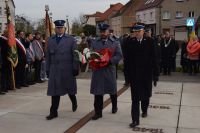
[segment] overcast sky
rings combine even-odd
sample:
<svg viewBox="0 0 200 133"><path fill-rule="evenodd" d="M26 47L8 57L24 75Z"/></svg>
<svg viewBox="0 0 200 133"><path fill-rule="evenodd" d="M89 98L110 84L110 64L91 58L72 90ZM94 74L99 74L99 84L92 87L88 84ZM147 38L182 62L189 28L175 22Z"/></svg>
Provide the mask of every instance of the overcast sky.
<svg viewBox="0 0 200 133"><path fill-rule="evenodd" d="M79 16L81 14L91 14L97 12L95 11L100 11L102 12L109 8L110 4L118 3L119 2L123 4L127 3L130 0L14 0L16 7L16 14L18 15L23 14L27 16L32 20L36 20L40 18L43 18L45 14L45 10L44 9L46 4L49 5L50 11L53 15L53 20L60 19L66 19L66 15L70 16L69 17L69 20L73 20L74 18Z"/></svg>

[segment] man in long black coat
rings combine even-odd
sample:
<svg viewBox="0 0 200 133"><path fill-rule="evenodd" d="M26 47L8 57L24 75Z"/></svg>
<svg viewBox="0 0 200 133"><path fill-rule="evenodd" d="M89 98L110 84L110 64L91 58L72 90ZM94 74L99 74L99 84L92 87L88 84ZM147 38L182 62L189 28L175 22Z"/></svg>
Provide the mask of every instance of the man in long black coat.
<svg viewBox="0 0 200 133"><path fill-rule="evenodd" d="M163 71L163 75L171 75L171 72L173 68L175 63L176 53L178 50L177 45L174 39L170 37L170 36L169 32L167 32L165 33L165 37L161 42L161 55L162 65Z"/></svg>
<svg viewBox="0 0 200 133"><path fill-rule="evenodd" d="M4 36L0 36L0 40L1 54L2 61L1 70L1 87L0 92L5 93L9 91L7 90L12 90L13 88L12 79L11 75L12 75L11 67L11 63L10 62L7 58L8 56L9 46L7 42L5 35L6 36L5 34Z"/></svg>
<svg viewBox="0 0 200 133"><path fill-rule="evenodd" d="M132 122L130 125L131 129L132 128L138 125L139 125L139 119L140 111L139 106L141 100L142 116L143 117L147 117L147 112L149 104L150 97L152 96L152 81L154 81L154 86L158 85L157 84L158 78L159 73L158 72L159 70L156 55L155 49L155 45L152 38L146 37L144 37L144 25L139 24L135 24L137 25L133 26L133 30L135 33L135 37L129 40L129 44L126 50L127 50L127 64L129 75L131 90L132 104L132 108L131 112L132 116Z"/></svg>

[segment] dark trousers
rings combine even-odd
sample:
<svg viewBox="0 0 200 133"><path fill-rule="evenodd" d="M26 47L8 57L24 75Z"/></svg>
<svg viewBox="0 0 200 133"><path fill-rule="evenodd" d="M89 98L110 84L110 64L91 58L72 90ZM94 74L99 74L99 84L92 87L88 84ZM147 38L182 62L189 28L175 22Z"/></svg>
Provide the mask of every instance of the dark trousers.
<svg viewBox="0 0 200 133"><path fill-rule="evenodd" d="M1 89L0 90L3 92L7 92L8 90L12 90L13 88L12 72L11 68L11 64L9 62L8 64L4 65L6 64L2 64L1 69Z"/></svg>
<svg viewBox="0 0 200 133"><path fill-rule="evenodd" d="M35 81L39 81L42 79L40 78L41 66L42 60L35 60L34 64L35 72Z"/></svg>
<svg viewBox="0 0 200 133"><path fill-rule="evenodd" d="M50 115L56 115L57 116L58 115L57 111L59 106L60 100L60 96L52 96L51 103L50 111ZM73 105L77 105L77 103L76 96L74 95L68 95Z"/></svg>
<svg viewBox="0 0 200 133"><path fill-rule="evenodd" d="M170 74L171 73L172 65L171 66L172 62L170 59L164 59L163 62L162 66L163 64L163 73L166 74Z"/></svg>
<svg viewBox="0 0 200 133"><path fill-rule="evenodd" d="M15 76L16 80L15 78L16 83L15 81L17 87L18 85L19 87L23 85L25 82L25 64L21 63L18 63L18 64L15 70Z"/></svg>
<svg viewBox="0 0 200 133"><path fill-rule="evenodd" d="M147 113L149 104L149 99L144 100L139 100L138 98L134 97L134 95L132 89L131 90L132 104L131 114L132 118L133 123L134 122L138 122L139 124L140 110L140 101L141 101L141 105L142 113Z"/></svg>
<svg viewBox="0 0 200 133"><path fill-rule="evenodd" d="M189 63L189 73L192 74L193 72L195 75L198 71L198 60L190 60Z"/></svg>
<svg viewBox="0 0 200 133"><path fill-rule="evenodd" d="M140 100L136 99L132 100L132 107L131 111L132 119L133 122L139 122L140 112ZM142 100L141 103L141 108L143 113L147 113L148 108L149 104L149 100Z"/></svg>
<svg viewBox="0 0 200 133"><path fill-rule="evenodd" d="M94 104L95 114L97 115L101 115L102 117L103 103L103 95L95 95L94 100ZM113 94L115 95L110 95L111 100L112 104L112 108L117 108L117 94Z"/></svg>

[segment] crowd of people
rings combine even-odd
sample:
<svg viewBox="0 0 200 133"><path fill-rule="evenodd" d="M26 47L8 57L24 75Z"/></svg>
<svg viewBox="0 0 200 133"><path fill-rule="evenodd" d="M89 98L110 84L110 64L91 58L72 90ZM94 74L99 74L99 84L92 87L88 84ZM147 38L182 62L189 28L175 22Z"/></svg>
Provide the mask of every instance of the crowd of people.
<svg viewBox="0 0 200 133"><path fill-rule="evenodd" d="M10 61L6 58L8 58L9 50L9 45L7 44L7 40L8 34L6 30L5 31L0 37L0 44L1 44L0 48L1 58L1 81L0 85L1 85L0 93L3 94L7 93L10 90L16 89L20 89L23 87L27 87L36 83L41 83L47 80L45 66L45 36L43 35L39 32L35 32L35 34L29 33L25 33L22 31L17 31L16 34L16 43L18 59L18 62L16 67L12 69L12 67ZM15 87L13 83L13 82L15 82Z"/></svg>

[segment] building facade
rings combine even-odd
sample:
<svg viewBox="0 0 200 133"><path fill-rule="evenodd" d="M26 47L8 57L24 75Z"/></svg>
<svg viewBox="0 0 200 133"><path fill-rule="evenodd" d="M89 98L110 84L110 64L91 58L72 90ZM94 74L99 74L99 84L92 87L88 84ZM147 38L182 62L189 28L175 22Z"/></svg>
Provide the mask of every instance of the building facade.
<svg viewBox="0 0 200 133"><path fill-rule="evenodd" d="M6 5L4 0L1 0L0 3L0 34L2 34L6 27L7 23L7 17L5 11ZM8 0L8 4L10 9L11 15L12 19L13 17L13 21L14 23L15 9L15 5L13 0Z"/></svg>
<svg viewBox="0 0 200 133"><path fill-rule="evenodd" d="M187 18L194 18L194 19L196 23L197 19L200 15L200 10L198 9L200 4L200 0L146 0L146 2L136 11L137 21L143 22L152 29L154 34L156 35L164 33L167 31L169 31L171 35L175 36L176 41L177 40L183 40L188 39L188 35L191 31L192 27L187 27L186 22Z"/></svg>
<svg viewBox="0 0 200 133"><path fill-rule="evenodd" d="M130 28L132 25L132 24L136 22L136 10L138 10L140 6L144 3L145 0L131 0L125 4L117 13L110 18L111 24L112 29L113 27L114 32L117 36L121 36L126 33L129 33L130 32Z"/></svg>

